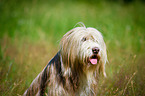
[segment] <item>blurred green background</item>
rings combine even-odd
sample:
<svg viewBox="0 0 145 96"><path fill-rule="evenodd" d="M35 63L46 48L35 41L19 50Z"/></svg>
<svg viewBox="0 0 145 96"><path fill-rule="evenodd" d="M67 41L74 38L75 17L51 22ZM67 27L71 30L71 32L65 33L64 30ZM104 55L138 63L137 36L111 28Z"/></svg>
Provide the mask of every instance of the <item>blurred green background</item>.
<svg viewBox="0 0 145 96"><path fill-rule="evenodd" d="M145 68L145 28L145 4L144 0L80 0L0 0L0 96L18 96L23 94L25 90L29 87L32 81L45 66L52 57L56 54L59 49L59 42L64 34L68 31L72 29L78 22L82 22L88 27L93 27L99 30L103 35L106 43L109 62L106 64L106 68L107 78L100 78L98 86L98 96L145 96L145 74L144 76Z"/></svg>

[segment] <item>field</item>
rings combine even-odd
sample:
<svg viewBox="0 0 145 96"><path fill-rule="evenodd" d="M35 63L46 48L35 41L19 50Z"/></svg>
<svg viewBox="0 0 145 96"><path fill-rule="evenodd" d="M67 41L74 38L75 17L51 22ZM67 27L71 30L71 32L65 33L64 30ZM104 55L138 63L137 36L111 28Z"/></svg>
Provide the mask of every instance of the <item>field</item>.
<svg viewBox="0 0 145 96"><path fill-rule="evenodd" d="M92 3L85 2L79 1L72 2L71 0L63 2L56 2L33 0L32 1L26 0L0 0L0 96L16 96L22 95L27 88L28 88L32 81L45 66L52 57L56 54L59 49L59 42L61 38L65 33L73 28L78 22L82 22L88 27L93 27L97 29L102 33L107 46L108 60L109 61L106 65L107 78L100 78L98 89L98 96L145 96L145 36L145 3L141 2L131 2L126 4L119 2L109 2L105 1Z"/></svg>

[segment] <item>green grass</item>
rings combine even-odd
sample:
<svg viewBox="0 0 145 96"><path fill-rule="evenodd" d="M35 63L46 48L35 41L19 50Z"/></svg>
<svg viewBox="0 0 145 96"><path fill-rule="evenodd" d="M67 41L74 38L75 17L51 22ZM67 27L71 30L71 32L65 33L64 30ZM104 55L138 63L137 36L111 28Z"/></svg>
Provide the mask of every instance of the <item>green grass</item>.
<svg viewBox="0 0 145 96"><path fill-rule="evenodd" d="M98 96L121 96L123 95L128 96L145 96L144 80L145 81L144 75L144 71L145 45L145 18L145 4L140 2L133 2L129 4L124 4L115 2L101 2L97 3L75 2L49 2L45 1L41 2L36 0L30 1L24 1L22 2L13 0L9 1L1 0L0 3L0 95L5 96L12 96L21 95L28 88L32 81L59 49L59 42L62 36L68 31L74 27L77 22L82 22L88 27L94 27L101 31L104 37L107 47L108 59L109 61L106 65L107 78L101 78L98 87Z"/></svg>

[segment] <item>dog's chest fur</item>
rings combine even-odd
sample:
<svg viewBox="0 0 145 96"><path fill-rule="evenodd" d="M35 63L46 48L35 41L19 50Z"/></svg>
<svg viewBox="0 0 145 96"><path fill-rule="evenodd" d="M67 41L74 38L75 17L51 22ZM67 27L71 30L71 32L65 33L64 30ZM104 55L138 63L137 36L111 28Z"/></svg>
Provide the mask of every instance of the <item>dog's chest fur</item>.
<svg viewBox="0 0 145 96"><path fill-rule="evenodd" d="M48 81L46 82L48 82L46 92L47 90L46 94L47 93L51 96L53 95L54 96L83 96L92 94L91 89L90 87L92 82L90 78L92 77L88 77L82 72L78 72L78 70L74 70L72 73L72 70L69 74L65 74L63 68L62 63L60 59L61 59L60 57L60 53L58 52L56 56L50 61L49 66L49 70L47 68L46 72L48 70L50 75L50 77ZM90 74L92 73L88 74L90 76L93 74ZM69 72L71 70L70 68Z"/></svg>

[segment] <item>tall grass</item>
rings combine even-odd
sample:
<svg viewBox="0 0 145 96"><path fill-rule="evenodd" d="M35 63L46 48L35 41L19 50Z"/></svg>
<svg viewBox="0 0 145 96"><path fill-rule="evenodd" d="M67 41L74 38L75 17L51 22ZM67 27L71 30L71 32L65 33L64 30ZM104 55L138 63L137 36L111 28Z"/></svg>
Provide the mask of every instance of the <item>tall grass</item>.
<svg viewBox="0 0 145 96"><path fill-rule="evenodd" d="M109 61L106 65L107 78L100 78L98 89L98 96L110 96L114 95L119 96L125 95L126 96L145 96L144 80L145 81L144 75L144 71L145 45L145 18L145 6L140 2L135 2L125 5L120 3L114 2L109 3L109 2L90 3L82 2L57 2L57 3L45 1L39 1L35 0L31 1L17 1L13 0L9 1L1 0L0 3L0 95L5 96L12 96L21 95L29 86L32 81L59 49L59 42L62 36L68 31L73 28L74 28L75 24L81 21L88 27L94 27L101 31L104 37L107 46L108 58Z"/></svg>

